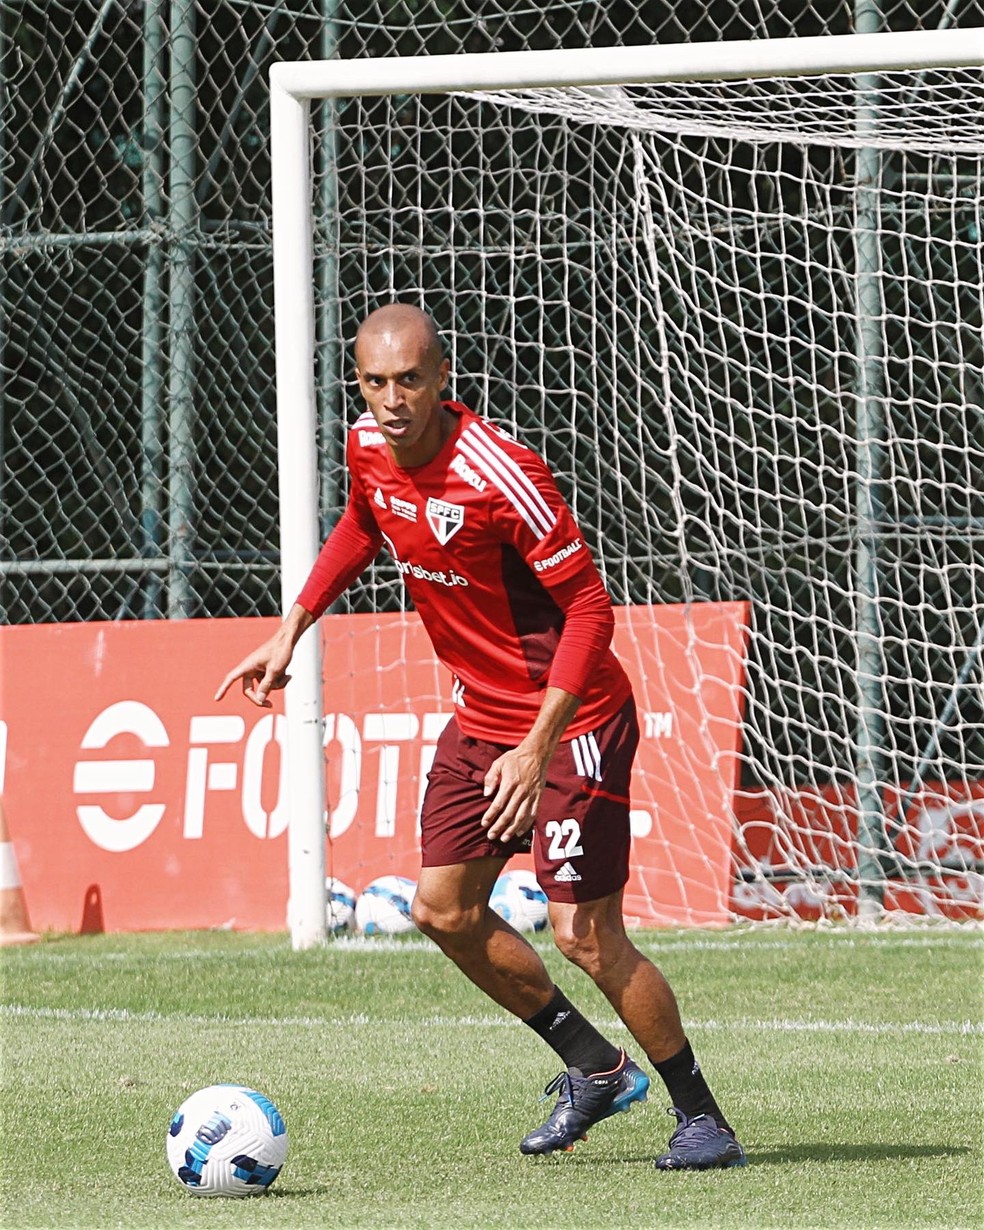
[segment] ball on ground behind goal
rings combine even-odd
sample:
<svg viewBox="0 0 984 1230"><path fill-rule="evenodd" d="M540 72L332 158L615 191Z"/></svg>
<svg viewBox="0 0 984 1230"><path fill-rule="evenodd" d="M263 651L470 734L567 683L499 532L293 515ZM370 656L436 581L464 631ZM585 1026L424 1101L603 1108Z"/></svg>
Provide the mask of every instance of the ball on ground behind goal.
<svg viewBox="0 0 984 1230"><path fill-rule="evenodd" d="M490 899L490 906L517 930L539 932L548 926L548 900L532 871L520 869L504 872L495 883Z"/></svg>
<svg viewBox="0 0 984 1230"><path fill-rule="evenodd" d="M326 880L326 923L328 932L336 935L355 928L356 892L337 878L329 877Z"/></svg>
<svg viewBox="0 0 984 1230"><path fill-rule="evenodd" d="M168 1161L176 1178L188 1192L201 1196L243 1197L265 1193L279 1173L287 1155L288 1137L283 1119L272 1101L253 1089L238 1084L219 1084L200 1089L185 1100L173 1115L166 1141Z"/></svg>
<svg viewBox="0 0 984 1230"><path fill-rule="evenodd" d="M367 936L383 934L389 935L402 933L415 929L411 914L411 906L416 890L416 882L403 876L388 875L378 878L365 887L356 904L356 924L359 930Z"/></svg>

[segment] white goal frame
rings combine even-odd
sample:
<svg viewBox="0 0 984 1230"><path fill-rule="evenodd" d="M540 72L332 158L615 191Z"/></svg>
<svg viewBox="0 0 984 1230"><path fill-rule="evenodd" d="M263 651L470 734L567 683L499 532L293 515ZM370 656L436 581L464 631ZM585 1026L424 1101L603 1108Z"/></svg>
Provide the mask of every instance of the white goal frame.
<svg viewBox="0 0 984 1230"><path fill-rule="evenodd" d="M275 330L282 588L282 604L286 613L300 590L320 549L315 386L315 326L310 101L337 97L686 81L984 66L984 28L945 30L653 46L387 58L384 73L375 59L280 62L270 69ZM325 940L325 822L322 677L320 642L317 634L303 637L295 653L292 684L286 693L289 823L290 932L294 949L308 948Z"/></svg>

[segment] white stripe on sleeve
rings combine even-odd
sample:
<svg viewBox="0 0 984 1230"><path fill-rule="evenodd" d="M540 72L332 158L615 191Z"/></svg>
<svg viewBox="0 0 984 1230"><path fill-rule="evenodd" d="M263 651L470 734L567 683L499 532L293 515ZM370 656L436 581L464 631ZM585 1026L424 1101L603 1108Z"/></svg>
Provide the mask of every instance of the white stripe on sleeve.
<svg viewBox="0 0 984 1230"><path fill-rule="evenodd" d="M538 539L544 537L556 524L556 517L533 482L506 451L498 447L477 427L469 425L459 438L458 449L501 490Z"/></svg>

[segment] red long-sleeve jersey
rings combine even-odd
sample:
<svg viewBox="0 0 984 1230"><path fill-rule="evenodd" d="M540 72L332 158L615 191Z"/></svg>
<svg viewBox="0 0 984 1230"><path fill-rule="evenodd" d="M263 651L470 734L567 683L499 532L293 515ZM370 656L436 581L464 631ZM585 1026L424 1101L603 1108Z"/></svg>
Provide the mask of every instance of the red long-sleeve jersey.
<svg viewBox="0 0 984 1230"><path fill-rule="evenodd" d="M582 535L542 458L459 403L445 402L458 422L436 457L424 466L403 469L396 465L370 413L363 414L349 431L347 460L352 479L348 507L325 544L297 602L317 618L372 561L384 542L399 569L440 660L453 675L452 697L461 729L472 737L514 746L526 735L538 713L545 688L553 685L581 698L581 703L563 738L570 739L599 727L623 705L632 687L610 648L614 619L609 598Z"/></svg>

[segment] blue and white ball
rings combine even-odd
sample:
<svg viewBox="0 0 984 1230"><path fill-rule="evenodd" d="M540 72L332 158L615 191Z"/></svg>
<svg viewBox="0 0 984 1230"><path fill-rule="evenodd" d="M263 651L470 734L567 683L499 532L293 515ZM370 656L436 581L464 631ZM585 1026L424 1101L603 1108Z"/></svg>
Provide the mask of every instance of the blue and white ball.
<svg viewBox="0 0 984 1230"><path fill-rule="evenodd" d="M366 936L399 934L413 930L415 926L411 914L411 908L416 889L416 882L403 876L388 875L378 878L367 885L357 900L355 913L357 928Z"/></svg>
<svg viewBox="0 0 984 1230"><path fill-rule="evenodd" d="M539 932L548 926L548 900L532 871L519 869L504 872L494 885L489 904L497 913L518 931Z"/></svg>
<svg viewBox="0 0 984 1230"><path fill-rule="evenodd" d="M283 1118L271 1100L253 1089L238 1084L219 1084L200 1089L183 1102L172 1118L166 1142L168 1160L175 1177L188 1192L200 1196L242 1197L263 1194L275 1180L284 1163L288 1148L288 1137Z"/></svg>
<svg viewBox="0 0 984 1230"><path fill-rule="evenodd" d="M343 882L329 876L326 880L326 922L328 933L337 935L353 929L355 925L355 910L357 898L355 891Z"/></svg>

